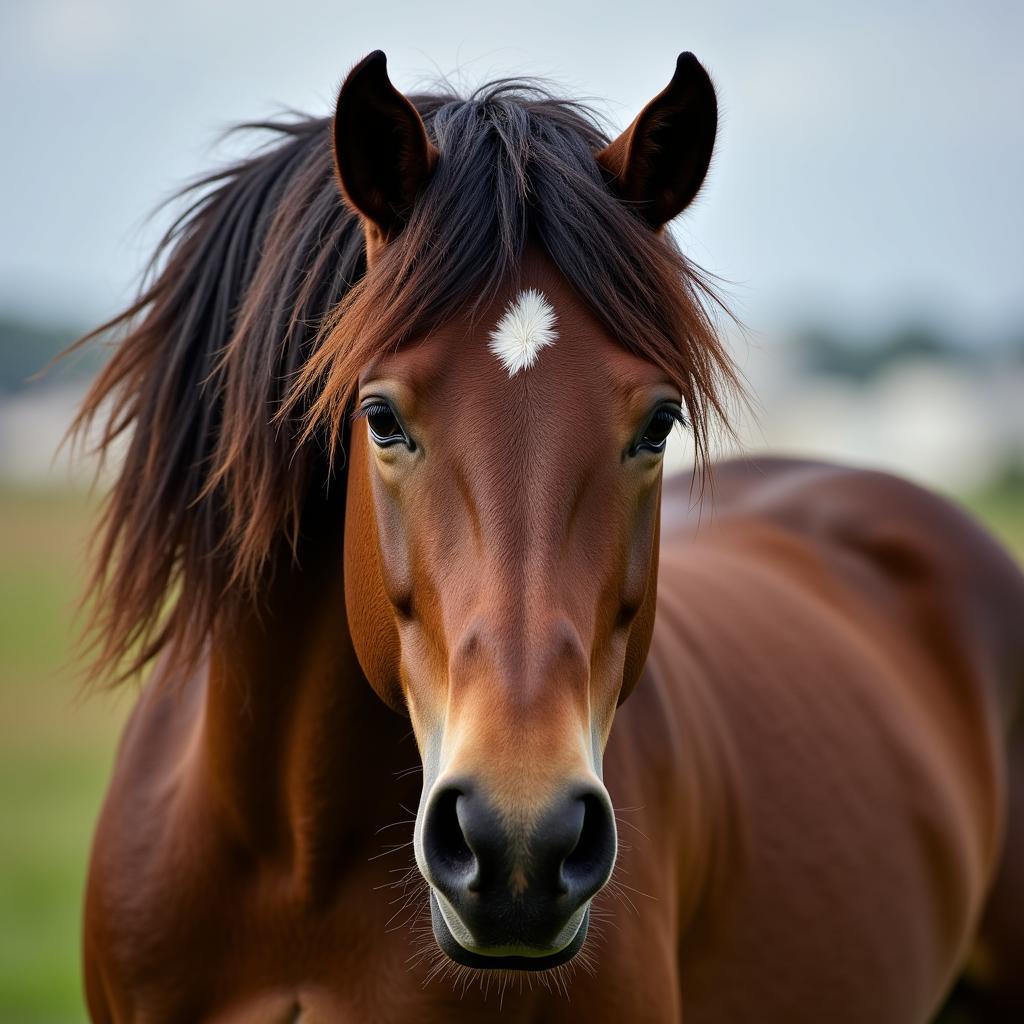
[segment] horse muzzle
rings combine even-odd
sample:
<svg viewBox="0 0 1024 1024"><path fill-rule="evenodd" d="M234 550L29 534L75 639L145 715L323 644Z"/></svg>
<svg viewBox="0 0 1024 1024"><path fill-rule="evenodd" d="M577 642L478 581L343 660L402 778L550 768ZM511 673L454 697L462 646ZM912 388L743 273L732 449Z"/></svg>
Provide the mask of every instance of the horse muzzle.
<svg viewBox="0 0 1024 1024"><path fill-rule="evenodd" d="M502 814L470 780L448 780L436 785L425 808L417 853L421 870L430 885L433 932L442 950L458 963L479 968L543 970L568 961L580 950L586 937L590 901L611 877L617 846L614 818L607 793L600 784L583 783L563 792L528 824L515 824L509 814Z"/></svg>

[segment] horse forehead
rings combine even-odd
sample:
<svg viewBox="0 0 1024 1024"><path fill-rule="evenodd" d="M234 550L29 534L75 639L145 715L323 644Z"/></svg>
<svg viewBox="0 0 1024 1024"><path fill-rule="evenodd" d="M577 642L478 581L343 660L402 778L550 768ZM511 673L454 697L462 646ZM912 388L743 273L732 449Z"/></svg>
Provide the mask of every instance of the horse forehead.
<svg viewBox="0 0 1024 1024"><path fill-rule="evenodd" d="M617 347L605 333L574 320L564 309L552 303L557 325L547 343L519 360L510 372L508 361L494 351L493 338L495 327L491 319L480 319L452 350L447 369L437 382L436 403L429 416L461 428L452 437L454 443L469 430L478 446L497 446L509 451L531 447L537 464L551 460L557 452L568 453L564 441L568 433L596 439L618 431L628 404L622 398L629 388L614 357ZM542 443L545 437L554 443Z"/></svg>
<svg viewBox="0 0 1024 1024"><path fill-rule="evenodd" d="M504 291L484 309L459 315L376 361L364 370L363 380L381 378L398 381L414 408L416 418L470 419L480 413L516 419L528 413L531 422L560 411L587 407L595 420L616 405L615 393L628 390L633 376L623 362L624 351L575 296L531 283ZM502 324L525 332L529 350L531 324L508 325L509 312L525 292L549 306L553 321L546 327L546 342L529 353L528 362L510 373L508 362L497 351L494 339Z"/></svg>
<svg viewBox="0 0 1024 1024"><path fill-rule="evenodd" d="M661 370L628 351L545 256L528 251L514 282L501 289L488 303L456 316L383 359L371 369L399 379L414 402L416 416L428 419L442 418L450 424L465 420L476 426L482 417L490 423L488 433L502 433L501 424L520 436L530 436L554 419L572 417L593 436L605 425L614 430L632 410L638 394L666 381ZM520 359L513 359L507 350L521 342Z"/></svg>
<svg viewBox="0 0 1024 1024"><path fill-rule="evenodd" d="M617 407L616 397L647 381L651 368L629 355L573 290L552 272L521 277L514 287L506 288L480 313L464 319L442 340L441 372L436 376L440 389L463 410L478 402L498 403L508 413L529 411L531 421L575 406L586 407L593 418Z"/></svg>

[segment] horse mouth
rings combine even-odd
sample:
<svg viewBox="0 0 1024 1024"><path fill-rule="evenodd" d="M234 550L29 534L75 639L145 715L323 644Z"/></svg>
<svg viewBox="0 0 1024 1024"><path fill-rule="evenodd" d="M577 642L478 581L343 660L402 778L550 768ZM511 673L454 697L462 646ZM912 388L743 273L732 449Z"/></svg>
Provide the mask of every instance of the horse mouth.
<svg viewBox="0 0 1024 1024"><path fill-rule="evenodd" d="M433 933L436 941L444 953L455 962L466 967L489 970L545 971L569 962L581 949L586 939L589 922L589 907L583 909L576 931L567 944L553 952L533 952L523 945L521 953L517 947L496 949L494 953L466 948L453 935L438 901L436 893L432 889L429 895Z"/></svg>

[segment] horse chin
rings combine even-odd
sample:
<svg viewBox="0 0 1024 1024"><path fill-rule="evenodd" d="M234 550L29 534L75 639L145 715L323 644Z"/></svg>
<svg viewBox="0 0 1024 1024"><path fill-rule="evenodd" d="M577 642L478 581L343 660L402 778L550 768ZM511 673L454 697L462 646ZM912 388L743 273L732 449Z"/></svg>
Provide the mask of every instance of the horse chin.
<svg viewBox="0 0 1024 1024"><path fill-rule="evenodd" d="M443 952L457 964L475 969L492 970L543 971L555 968L570 961L581 949L586 939L589 922L589 905L582 913L576 932L566 945L551 953L509 952L503 949L492 954L481 950L471 950L462 945L454 936L439 905L436 893L430 891L430 904L433 933L436 941Z"/></svg>

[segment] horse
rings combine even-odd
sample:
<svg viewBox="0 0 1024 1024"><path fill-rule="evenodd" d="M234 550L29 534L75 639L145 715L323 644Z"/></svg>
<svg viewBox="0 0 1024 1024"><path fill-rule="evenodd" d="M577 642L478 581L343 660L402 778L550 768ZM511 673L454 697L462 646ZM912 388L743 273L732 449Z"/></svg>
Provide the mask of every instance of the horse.
<svg viewBox="0 0 1024 1024"><path fill-rule="evenodd" d="M784 458L711 459L742 382L719 336L715 284L682 253L665 226L695 200L708 172L718 125L715 86L694 55L681 54L669 85L613 140L590 109L530 80L495 81L469 96L400 93L376 51L347 74L332 118L295 117L257 124L272 140L247 158L202 180L163 241L136 303L93 333L121 339L85 401L76 426L123 451L99 528L91 589L92 671L110 685L149 670L124 732L93 842L84 909L84 989L93 1022L460 1022L623 1022L905 1024L930 1020L965 970L996 1020L1022 1006L1024 930L1024 579L1010 556L956 505L885 473ZM694 447L693 471L662 479L666 440L679 423Z"/></svg>

